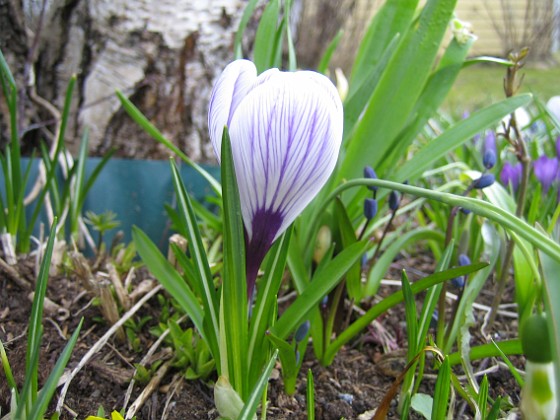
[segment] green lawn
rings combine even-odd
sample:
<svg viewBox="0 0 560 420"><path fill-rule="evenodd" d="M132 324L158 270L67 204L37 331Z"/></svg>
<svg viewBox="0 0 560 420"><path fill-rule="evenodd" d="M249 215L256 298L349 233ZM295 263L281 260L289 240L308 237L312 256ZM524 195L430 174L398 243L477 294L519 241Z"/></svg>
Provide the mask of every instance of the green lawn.
<svg viewBox="0 0 560 420"><path fill-rule="evenodd" d="M456 82L444 104L444 109L454 115L462 115L465 110L472 111L500 100L504 98L503 87L503 80L505 73L505 67L498 65L476 64L462 70ZM531 92L545 102L552 96L560 95L560 65L548 68L528 67L521 69L521 74L525 75L519 92Z"/></svg>

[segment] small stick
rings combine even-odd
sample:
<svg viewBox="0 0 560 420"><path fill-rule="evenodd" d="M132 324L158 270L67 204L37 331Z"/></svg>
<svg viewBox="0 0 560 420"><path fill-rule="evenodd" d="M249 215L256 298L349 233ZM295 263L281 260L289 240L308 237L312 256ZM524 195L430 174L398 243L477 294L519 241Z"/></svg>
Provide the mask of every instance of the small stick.
<svg viewBox="0 0 560 420"><path fill-rule="evenodd" d="M173 360L168 360L159 368L148 384L141 393L135 401L130 407L126 414L126 419L131 419L149 397L157 388L167 372L170 368L172 364Z"/></svg>

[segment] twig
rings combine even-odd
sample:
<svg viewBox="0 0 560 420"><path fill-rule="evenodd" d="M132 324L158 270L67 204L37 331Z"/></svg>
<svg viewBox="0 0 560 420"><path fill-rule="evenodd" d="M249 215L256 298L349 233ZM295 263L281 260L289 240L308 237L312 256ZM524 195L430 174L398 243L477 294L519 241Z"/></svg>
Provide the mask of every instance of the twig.
<svg viewBox="0 0 560 420"><path fill-rule="evenodd" d="M21 277L17 269L7 263L4 259L0 258L0 268L19 286L24 289L31 289L32 287L31 283Z"/></svg>
<svg viewBox="0 0 560 420"><path fill-rule="evenodd" d="M162 289L162 285L157 285L153 290L148 293L141 299L113 325L83 357L66 380L56 406L56 413L60 415L68 389L72 380L77 374L89 361L107 342L112 335L115 334L118 329L123 326L125 322L129 319L151 298Z"/></svg>
<svg viewBox="0 0 560 420"><path fill-rule="evenodd" d="M126 414L126 419L131 419L146 400L157 388L167 372L170 368L173 360L169 360L162 365L160 367L147 385L129 409Z"/></svg>

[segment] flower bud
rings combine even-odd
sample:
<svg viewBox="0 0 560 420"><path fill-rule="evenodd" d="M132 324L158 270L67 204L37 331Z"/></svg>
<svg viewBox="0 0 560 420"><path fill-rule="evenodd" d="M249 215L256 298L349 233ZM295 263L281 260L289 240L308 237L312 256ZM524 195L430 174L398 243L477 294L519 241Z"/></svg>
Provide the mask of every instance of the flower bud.
<svg viewBox="0 0 560 420"><path fill-rule="evenodd" d="M372 198L366 198L364 201L364 215L365 217L368 221L372 219L376 216L378 209L378 207L377 200Z"/></svg>
<svg viewBox="0 0 560 420"><path fill-rule="evenodd" d="M479 178L473 181L473 184L474 188L478 189L482 189L491 186L495 181L495 177L494 175L490 173L486 173Z"/></svg>
<svg viewBox="0 0 560 420"><path fill-rule="evenodd" d="M461 266L471 265L471 261L469 257L465 254L460 254L458 258L459 264Z"/></svg>
<svg viewBox="0 0 560 420"><path fill-rule="evenodd" d="M322 260L324 256L328 251L331 245L332 241L332 234L330 229L328 225L324 225L319 228L317 235L313 257L313 259L317 264Z"/></svg>
<svg viewBox="0 0 560 420"><path fill-rule="evenodd" d="M378 178L376 173L372 167L368 166L367 165L364 169L364 177L368 179L376 179ZM375 186L368 186L367 188L371 190L372 191L377 191L379 187Z"/></svg>
<svg viewBox="0 0 560 420"><path fill-rule="evenodd" d="M296 343L299 343L304 340L309 330L310 326L310 322L311 321L307 320L299 326L294 336Z"/></svg>
<svg viewBox="0 0 560 420"><path fill-rule="evenodd" d="M392 211L396 211L398 209L400 202L400 197L398 193L397 192L393 190L390 194L389 197L389 207Z"/></svg>
<svg viewBox="0 0 560 420"><path fill-rule="evenodd" d="M486 136L483 149L483 164L486 169L490 169L495 166L496 162L497 150L495 133L493 131L489 131Z"/></svg>

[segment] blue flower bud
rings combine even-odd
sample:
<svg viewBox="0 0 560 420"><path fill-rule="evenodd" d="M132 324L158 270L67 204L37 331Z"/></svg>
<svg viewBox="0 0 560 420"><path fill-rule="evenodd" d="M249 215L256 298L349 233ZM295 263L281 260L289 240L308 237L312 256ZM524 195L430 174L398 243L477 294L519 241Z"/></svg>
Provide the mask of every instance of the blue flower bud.
<svg viewBox="0 0 560 420"><path fill-rule="evenodd" d="M483 159L483 164L486 169L490 169L495 166L496 162L496 155L494 151L492 150L487 150L484 152Z"/></svg>
<svg viewBox="0 0 560 420"><path fill-rule="evenodd" d="M471 213L472 211L468 209L461 207L461 209L460 209L463 214L467 215Z"/></svg>
<svg viewBox="0 0 560 420"><path fill-rule="evenodd" d="M370 179L376 179L378 178L373 168L369 166L366 166L364 169L364 177ZM377 191L379 187L375 186L368 186L367 188L371 190L372 191Z"/></svg>
<svg viewBox="0 0 560 420"><path fill-rule="evenodd" d="M483 149L483 164L486 169L491 169L496 163L497 148L496 143L496 136L493 131L489 131L486 136Z"/></svg>
<svg viewBox="0 0 560 420"><path fill-rule="evenodd" d="M376 216L378 209L378 207L377 200L372 198L366 198L364 201L364 215L367 220L371 220L372 219Z"/></svg>
<svg viewBox="0 0 560 420"><path fill-rule="evenodd" d="M461 266L471 265L471 261L469 257L465 254L460 254L458 258L459 264Z"/></svg>
<svg viewBox="0 0 560 420"><path fill-rule="evenodd" d="M391 191L389 198L389 207L392 211L396 211L398 209L400 202L400 197L398 193L397 192L393 190L394 191Z"/></svg>
<svg viewBox="0 0 560 420"><path fill-rule="evenodd" d="M483 175L479 178L473 181L473 184L474 188L478 189L482 189L491 186L495 181L495 177L492 173L488 173Z"/></svg>
<svg viewBox="0 0 560 420"><path fill-rule="evenodd" d="M296 343L299 343L304 340L309 330L310 326L310 322L311 321L307 320L299 326L294 336Z"/></svg>
<svg viewBox="0 0 560 420"><path fill-rule="evenodd" d="M451 279L451 285L455 287L456 288L461 289L464 287L465 283L465 278L464 276L460 276Z"/></svg>

